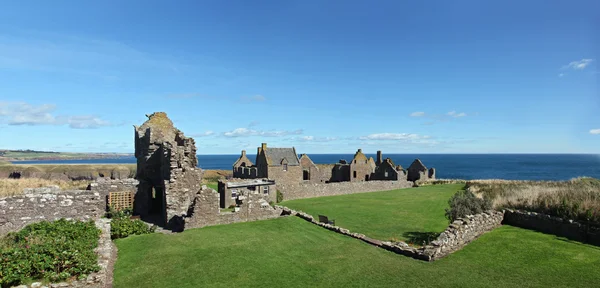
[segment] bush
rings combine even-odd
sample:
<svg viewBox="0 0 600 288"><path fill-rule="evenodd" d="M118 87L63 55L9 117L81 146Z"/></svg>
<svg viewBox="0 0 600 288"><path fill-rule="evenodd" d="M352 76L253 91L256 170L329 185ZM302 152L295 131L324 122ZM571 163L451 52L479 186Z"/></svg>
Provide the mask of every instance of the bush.
<svg viewBox="0 0 600 288"><path fill-rule="evenodd" d="M105 216L108 218L128 218L132 215L132 211L133 212L131 208L127 208L118 210L113 208L114 207L109 207L109 209Z"/></svg>
<svg viewBox="0 0 600 288"><path fill-rule="evenodd" d="M114 239L124 238L133 235L138 235L154 233L156 229L156 226L149 227L146 223L138 219L134 220L129 219L129 217L122 217L120 218L116 218L111 221L111 238Z"/></svg>
<svg viewBox="0 0 600 288"><path fill-rule="evenodd" d="M468 215L472 215L484 212L484 211L492 209L492 202L488 197L480 198L476 197L472 192L468 191L458 191L449 201L449 208L446 208L446 218L451 222L455 221L456 219L464 217Z"/></svg>
<svg viewBox="0 0 600 288"><path fill-rule="evenodd" d="M98 244L98 240L101 232L95 225L93 221L68 221L63 219L52 222L44 221L28 225L20 231L10 233L0 240L0 263L0 287L7 287L15 286L32 279L46 279L53 282L60 281L75 277L82 278L90 273L100 271L97 262L97 255L94 251Z"/></svg>
<svg viewBox="0 0 600 288"><path fill-rule="evenodd" d="M279 203L283 201L283 194L278 190L277 189L276 202Z"/></svg>

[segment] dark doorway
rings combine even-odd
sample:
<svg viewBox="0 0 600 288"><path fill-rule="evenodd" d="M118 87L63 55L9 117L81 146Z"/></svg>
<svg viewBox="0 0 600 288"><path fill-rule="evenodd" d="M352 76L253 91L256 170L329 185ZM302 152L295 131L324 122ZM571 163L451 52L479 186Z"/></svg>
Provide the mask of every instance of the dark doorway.
<svg viewBox="0 0 600 288"><path fill-rule="evenodd" d="M307 170L303 170L303 180L310 180L310 172Z"/></svg>
<svg viewBox="0 0 600 288"><path fill-rule="evenodd" d="M369 181L369 175L365 175L365 181Z"/></svg>

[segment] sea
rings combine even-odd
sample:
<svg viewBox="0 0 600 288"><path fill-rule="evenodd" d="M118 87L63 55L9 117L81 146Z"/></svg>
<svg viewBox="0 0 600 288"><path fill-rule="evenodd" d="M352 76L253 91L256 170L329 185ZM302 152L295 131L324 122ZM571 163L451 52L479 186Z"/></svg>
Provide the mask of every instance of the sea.
<svg viewBox="0 0 600 288"><path fill-rule="evenodd" d="M590 154L417 154L383 154L384 158L391 158L395 164L407 168L417 157L429 168L433 166L436 170L437 179L495 179L518 180L546 180L553 181L566 180L583 176L596 178L600 179L600 155ZM132 156L127 157L108 159L70 160L40 160L18 161L12 162L20 164L127 164L136 163L136 159ZM231 170L234 162L239 158L239 155L198 155L199 167L206 169L218 169ZM349 161L353 158L353 154L308 154L315 164L333 164L342 159ZM376 159L376 154L365 154L369 157ZM255 155L247 155L251 160L255 159Z"/></svg>

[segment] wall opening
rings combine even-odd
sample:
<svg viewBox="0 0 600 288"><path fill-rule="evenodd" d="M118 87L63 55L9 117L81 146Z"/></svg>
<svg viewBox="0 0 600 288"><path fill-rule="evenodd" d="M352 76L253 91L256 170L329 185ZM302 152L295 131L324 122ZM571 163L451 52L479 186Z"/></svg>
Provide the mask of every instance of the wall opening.
<svg viewBox="0 0 600 288"><path fill-rule="evenodd" d="M288 169L288 164L283 164L283 171L287 171Z"/></svg>
<svg viewBox="0 0 600 288"><path fill-rule="evenodd" d="M303 170L303 180L310 180L310 172L307 170Z"/></svg>
<svg viewBox="0 0 600 288"><path fill-rule="evenodd" d="M365 181L369 181L369 175L365 175Z"/></svg>
<svg viewBox="0 0 600 288"><path fill-rule="evenodd" d="M357 178L357 172L355 171L353 171L353 178Z"/></svg>

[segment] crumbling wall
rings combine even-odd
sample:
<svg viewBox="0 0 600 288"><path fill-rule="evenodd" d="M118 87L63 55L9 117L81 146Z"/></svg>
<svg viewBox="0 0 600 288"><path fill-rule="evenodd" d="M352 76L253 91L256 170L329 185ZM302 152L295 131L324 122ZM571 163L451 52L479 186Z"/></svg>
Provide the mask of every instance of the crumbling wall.
<svg viewBox="0 0 600 288"><path fill-rule="evenodd" d="M280 208L274 208L259 195L250 194L240 200L240 210L236 212L221 212L219 205L220 201L219 194L214 190L203 186L200 192L196 195L195 202L193 209L193 213L190 218L185 218L185 229L216 225L270 219L275 218L280 216L282 211Z"/></svg>
<svg viewBox="0 0 600 288"><path fill-rule="evenodd" d="M106 194L99 191L79 190L69 190L63 191L57 186L52 186L41 188L30 188L24 189L24 194L10 197L0 198L0 235L19 230L29 224L43 220L52 221L62 218L85 220L98 218L104 215L106 207Z"/></svg>
<svg viewBox="0 0 600 288"><path fill-rule="evenodd" d="M362 182L339 182L323 184L310 183L294 184L281 184L277 183L277 187L283 195L284 200L288 200L328 196L351 194L369 192L375 192L399 189L412 187L412 183L407 181L364 181Z"/></svg>
<svg viewBox="0 0 600 288"><path fill-rule="evenodd" d="M157 112L148 116L148 120L139 127L134 126L135 130L135 154L137 161L137 170L136 179L140 182L136 194L134 212L144 217L159 217L158 223L171 227L181 222L191 208L196 194L200 189L200 184L202 176L202 170L197 168L196 148L194 139L185 137L184 133L177 129L164 112Z"/></svg>

